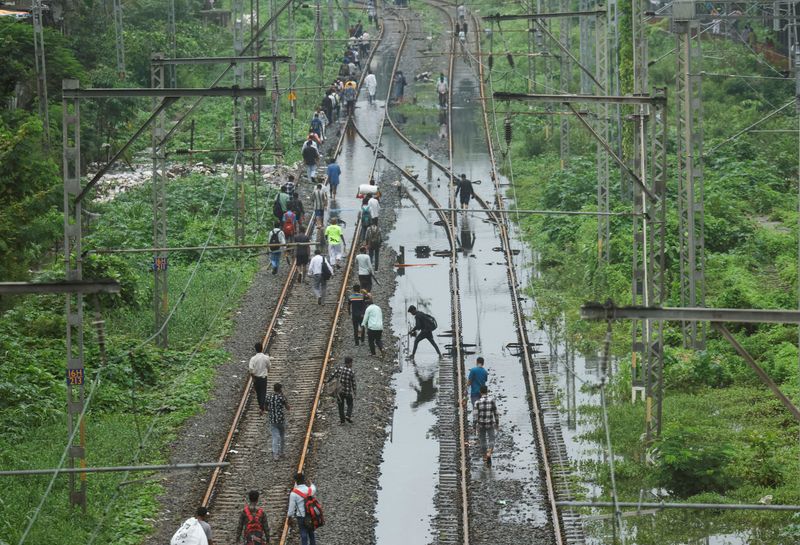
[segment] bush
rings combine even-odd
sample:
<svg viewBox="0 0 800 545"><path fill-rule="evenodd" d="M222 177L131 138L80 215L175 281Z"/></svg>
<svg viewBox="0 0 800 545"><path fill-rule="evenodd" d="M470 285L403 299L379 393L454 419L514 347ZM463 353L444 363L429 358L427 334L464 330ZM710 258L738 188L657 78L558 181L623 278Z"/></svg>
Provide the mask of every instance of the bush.
<svg viewBox="0 0 800 545"><path fill-rule="evenodd" d="M656 467L656 479L659 485L672 493L682 497L687 497L704 492L714 492L723 493L735 486L734 479L730 478L727 466L732 456L733 448L715 429L703 427L672 427L664 430L661 439L657 444L658 460Z"/></svg>

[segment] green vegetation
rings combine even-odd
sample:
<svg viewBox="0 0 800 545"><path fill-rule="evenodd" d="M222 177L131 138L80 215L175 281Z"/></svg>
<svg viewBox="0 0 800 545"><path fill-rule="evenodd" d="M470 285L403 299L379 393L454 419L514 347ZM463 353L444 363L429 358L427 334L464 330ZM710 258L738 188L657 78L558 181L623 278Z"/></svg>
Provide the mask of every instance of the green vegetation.
<svg viewBox="0 0 800 545"><path fill-rule="evenodd" d="M788 504L800 502L798 424L723 339L709 332L706 351L696 352L682 349L679 323L666 328L664 427L662 437L648 450L643 443L645 406L630 403L630 323L615 323L612 348L620 366L610 385L610 426L617 462L616 480L622 500L637 501L640 491L668 494L675 501L755 503L769 495L774 503ZM748 133L732 141L726 139L794 98L791 80L708 76L703 79L705 154L706 306L744 308L796 308L798 283L797 137L778 133ZM611 217L611 263L599 261L596 219L589 216L524 216L520 221L521 231L540 256L541 275L529 288L543 310L532 319L564 329L568 340L584 353L598 353L606 325L580 321L577 311L583 302L613 300L623 305L630 300L632 230L630 217ZM557 121L550 116L514 116L511 148L517 204L520 208L596 211L595 144L577 122L571 124L571 158L563 170L560 163ZM798 521L787 514L688 512L625 519L635 543L684 543L707 535L742 532L750 543L787 543L798 539ZM800 402L797 328L777 325L739 325L730 329L790 398ZM762 58L736 42L703 37L703 72L776 77ZM676 207L675 148L670 144L667 227L667 305L679 306L678 220ZM648 24L650 59L665 57L650 68L651 86L674 88L674 40L665 21ZM523 51L527 45L515 32L500 33L495 26L494 91L526 91L527 66L513 70L501 59L507 50ZM608 465L581 461L579 474L587 482L601 487L604 499L611 497ZM624 91L630 92L631 74L629 13L624 15L620 31L621 78ZM590 431L585 438L604 449L605 437L598 407L583 407L583 419ZM612 211L631 211L631 202L612 162ZM794 111L787 111L758 126L766 130L795 128ZM537 92L545 92L544 67L546 60L537 61ZM597 536L610 537L611 524L597 523ZM674 103L669 108L672 143L674 139ZM761 42L769 33L762 27L756 27ZM508 108L519 112L524 106L515 103ZM500 117L507 107L498 105Z"/></svg>
<svg viewBox="0 0 800 545"><path fill-rule="evenodd" d="M214 368L231 358L223 349L223 339L230 333L232 313L258 268L258 252L176 251L169 256L169 301L175 312L169 324L169 350L142 342L153 334L151 254L91 254L97 248L146 248L152 246L152 208L150 183L127 188L110 201L91 198L85 201L84 278L115 278L123 286L121 295L100 297L105 327L107 359L101 362L92 301L87 298L85 308L86 382L99 381L86 420L88 464L94 466L163 463L179 425L198 411L213 385ZM114 33L109 4L79 1L68 26L79 31L64 37L55 29L45 28L48 79L50 127L42 127L38 112L31 23L0 19L0 91L3 107L0 111L0 276L4 280L49 280L63 278L61 156L61 79L76 78L86 87L149 87L151 53L169 50L166 39L166 3L159 0L124 2L127 80L119 81L114 60ZM65 404L65 325L63 296L0 298L0 465L4 468L41 468L57 466L66 441ZM66 477L59 477L26 543L86 543L97 528L97 543L140 544L157 514L161 475L96 474L88 476L88 513L68 508ZM169 246L199 246L232 243L233 183L225 168L215 168L216 174L180 175L167 181ZM110 99L84 102L81 107L83 170L106 159L107 150L117 150L150 114L150 100ZM325 74L316 74L312 42L297 43L297 119L288 116L289 63L280 65L282 143L288 161L299 160L299 142L306 135L311 114L321 95L315 84L333 79L340 46L325 50ZM201 19L201 0L177 0L177 56L231 55L231 30ZM5 480L0 505L0 543L17 542L45 490L50 477ZM209 98L193 113L195 149L231 148L231 100ZM265 242L264 231L275 193L248 177L245 189L247 242ZM201 87L210 85L224 66L178 67L178 86ZM271 101L263 99L261 131L257 140L248 134L245 147L266 146L265 162L271 162ZM149 165L149 132L145 133L120 164ZM297 8L294 27L297 38L313 37L313 9ZM191 145L191 124L186 122L168 145L170 162L183 159L172 151ZM230 162L230 152L196 153L193 162ZM179 101L167 111L168 127L189 109L189 101ZM288 36L286 17L280 21L280 36ZM218 85L231 85L230 73ZM288 45L284 42L277 53L287 53ZM42 143L49 131L50 149ZM98 192L105 194L107 180ZM269 76L269 65L260 70Z"/></svg>

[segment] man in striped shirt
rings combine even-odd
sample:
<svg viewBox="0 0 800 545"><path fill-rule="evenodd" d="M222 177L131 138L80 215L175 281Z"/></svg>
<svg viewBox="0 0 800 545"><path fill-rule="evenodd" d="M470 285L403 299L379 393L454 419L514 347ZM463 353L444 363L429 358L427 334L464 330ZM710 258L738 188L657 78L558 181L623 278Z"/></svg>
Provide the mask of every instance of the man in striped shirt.
<svg viewBox="0 0 800 545"><path fill-rule="evenodd" d="M488 389L486 385L480 387L480 399L474 404L474 423L475 431L478 435L481 449L485 465L491 467L492 463L491 458L495 442L496 431L499 427L499 420L497 408L494 399L488 395Z"/></svg>
<svg viewBox="0 0 800 545"><path fill-rule="evenodd" d="M341 425L346 421L352 423L352 414L354 398L356 394L356 378L352 366L353 358L348 356L345 358L343 366L338 366L332 373L326 382L329 383L338 378L338 390L336 396ZM347 405L347 410L345 415L345 402Z"/></svg>

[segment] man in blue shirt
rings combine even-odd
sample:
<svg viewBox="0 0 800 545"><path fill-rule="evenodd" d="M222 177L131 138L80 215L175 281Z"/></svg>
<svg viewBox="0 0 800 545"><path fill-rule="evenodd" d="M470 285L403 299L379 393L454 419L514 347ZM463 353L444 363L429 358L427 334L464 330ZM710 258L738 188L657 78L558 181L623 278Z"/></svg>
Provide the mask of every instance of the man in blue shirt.
<svg viewBox="0 0 800 545"><path fill-rule="evenodd" d="M480 390L482 386L485 386L488 379L488 372L484 368L484 357L478 357L476 361L477 365L470 370L468 376L467 385L470 389L470 399L473 406L480 397Z"/></svg>
<svg viewBox="0 0 800 545"><path fill-rule="evenodd" d="M331 159L331 160L327 167L327 171L328 181L330 188L331 199L336 199L337 190L340 180L341 170L335 159Z"/></svg>

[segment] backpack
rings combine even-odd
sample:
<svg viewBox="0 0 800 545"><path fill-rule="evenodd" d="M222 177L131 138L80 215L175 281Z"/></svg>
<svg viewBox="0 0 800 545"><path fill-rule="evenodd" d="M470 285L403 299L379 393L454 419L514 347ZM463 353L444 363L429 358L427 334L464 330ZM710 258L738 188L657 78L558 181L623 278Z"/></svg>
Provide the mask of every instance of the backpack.
<svg viewBox="0 0 800 545"><path fill-rule="evenodd" d="M328 281L333 276L333 272L330 266L327 261L323 256L323 262L322 266L321 277L323 281Z"/></svg>
<svg viewBox="0 0 800 545"><path fill-rule="evenodd" d="M280 195L277 195L273 205L273 213L277 219L281 219L284 213L284 211L281 202Z"/></svg>
<svg viewBox="0 0 800 545"><path fill-rule="evenodd" d="M371 214L368 205L363 205L361 209L361 220L363 225L370 225L371 219Z"/></svg>
<svg viewBox="0 0 800 545"><path fill-rule="evenodd" d="M370 248L377 248L380 244L381 234L378 228L372 229L373 226L369 226L371 227L367 229L366 236L366 240Z"/></svg>
<svg viewBox="0 0 800 545"><path fill-rule="evenodd" d="M284 216L283 231L286 236L293 236L295 229L295 223L296 217L293 212L288 211Z"/></svg>
<svg viewBox="0 0 800 545"><path fill-rule="evenodd" d="M432 331L436 330L438 326L436 319L432 316L428 314L418 311L417 315L418 314L423 325L425 329Z"/></svg>
<svg viewBox="0 0 800 545"><path fill-rule="evenodd" d="M170 545L207 545L208 541L204 531L198 520L193 517L186 520L171 538Z"/></svg>
<svg viewBox="0 0 800 545"><path fill-rule="evenodd" d="M303 494L299 489L295 488L293 492L300 496L304 501L305 514L303 523L308 530L315 530L324 525L324 517L322 507L319 501L313 494L309 488L307 494Z"/></svg>
<svg viewBox="0 0 800 545"><path fill-rule="evenodd" d="M276 251L280 250L281 245L280 244L280 236L281 229L276 228L271 231L269 242L269 251Z"/></svg>
<svg viewBox="0 0 800 545"><path fill-rule="evenodd" d="M312 144L308 143L302 148L302 155L303 159L306 164L311 164L315 163L319 155L315 147Z"/></svg>
<svg viewBox="0 0 800 545"><path fill-rule="evenodd" d="M263 514L263 509L259 507L254 516L247 505L244 510L247 520L244 530L245 545L253 545L265 543L264 538L264 527L260 521Z"/></svg>

